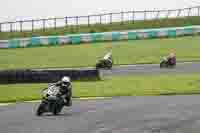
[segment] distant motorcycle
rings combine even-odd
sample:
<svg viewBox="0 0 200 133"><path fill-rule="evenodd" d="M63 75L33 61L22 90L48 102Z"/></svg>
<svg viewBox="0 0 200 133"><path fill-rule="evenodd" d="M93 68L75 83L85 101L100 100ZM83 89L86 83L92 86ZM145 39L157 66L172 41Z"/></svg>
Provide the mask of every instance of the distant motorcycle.
<svg viewBox="0 0 200 133"><path fill-rule="evenodd" d="M113 60L109 60L101 59L97 61L96 65L96 69L104 68L105 69L111 69L113 64Z"/></svg>
<svg viewBox="0 0 200 133"><path fill-rule="evenodd" d="M97 61L96 65L96 69L104 68L105 69L111 69L113 65L113 60L112 53L110 52L108 52L105 56Z"/></svg>
<svg viewBox="0 0 200 133"><path fill-rule="evenodd" d="M64 106L64 99L60 94L59 87L57 87L54 85L49 85L49 87L48 88L43 90L43 93L42 100L37 110L36 115L40 116L44 113L46 112L50 112L54 114L55 115L56 115L61 112Z"/></svg>
<svg viewBox="0 0 200 133"><path fill-rule="evenodd" d="M176 65L176 59L175 58L171 60L167 59L169 58L163 57L160 63L160 68L174 68ZM170 61L171 61L171 62L170 63Z"/></svg>

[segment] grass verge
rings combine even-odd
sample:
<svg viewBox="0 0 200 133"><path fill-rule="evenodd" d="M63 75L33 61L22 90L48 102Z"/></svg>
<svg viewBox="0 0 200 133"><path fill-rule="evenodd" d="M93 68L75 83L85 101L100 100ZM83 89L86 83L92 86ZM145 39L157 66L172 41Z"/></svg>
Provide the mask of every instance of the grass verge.
<svg viewBox="0 0 200 133"><path fill-rule="evenodd" d="M93 82L73 82L73 97L100 97L123 96L140 96L163 95L179 95L196 94L200 94L200 77L199 72L195 74L190 74L168 75L149 75L131 76L111 77L107 77L101 81ZM46 84L16 84L14 85L0 85L0 102L12 102L28 100L36 100L40 99L40 92L42 88L46 87Z"/></svg>
<svg viewBox="0 0 200 133"><path fill-rule="evenodd" d="M191 37L185 37L165 39L142 40L130 41L110 42L90 44L76 45L70 45L50 47L25 48L13 49L0 49L0 69L6 69L29 68L51 68L82 67L95 66L96 61L98 57L102 56L109 48L113 47L113 53L114 61L115 65L124 64L134 64L155 63L159 63L161 57L167 55L171 49L175 49L177 54L177 58L178 62L183 61L200 61L200 46L199 44L200 40L200 36L195 36Z"/></svg>

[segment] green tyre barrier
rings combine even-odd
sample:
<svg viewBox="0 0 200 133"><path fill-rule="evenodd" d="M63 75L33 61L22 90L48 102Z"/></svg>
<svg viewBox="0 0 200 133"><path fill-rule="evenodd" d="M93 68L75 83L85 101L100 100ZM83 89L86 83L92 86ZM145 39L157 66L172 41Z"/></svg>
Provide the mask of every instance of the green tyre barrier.
<svg viewBox="0 0 200 133"><path fill-rule="evenodd" d="M103 41L103 34L101 33L93 33L91 34L92 42L98 42Z"/></svg>
<svg viewBox="0 0 200 133"><path fill-rule="evenodd" d="M148 34L148 38L151 39L158 37L157 36L157 32L155 31L149 31Z"/></svg>
<svg viewBox="0 0 200 133"><path fill-rule="evenodd" d="M135 32L128 32L128 40L136 40L137 38L137 33Z"/></svg>
<svg viewBox="0 0 200 133"><path fill-rule="evenodd" d="M176 30L168 30L168 37L170 37L175 38L176 36Z"/></svg>
<svg viewBox="0 0 200 133"><path fill-rule="evenodd" d="M70 38L72 44L80 44L81 42L81 35L71 35Z"/></svg>
<svg viewBox="0 0 200 133"><path fill-rule="evenodd" d="M13 39L9 40L9 43L8 48L19 48L20 46L20 40L16 39Z"/></svg>
<svg viewBox="0 0 200 133"><path fill-rule="evenodd" d="M88 43L103 42L110 41L131 40L147 39L160 38L173 38L181 36L186 36L199 35L200 33L200 26L187 26L183 27L165 28L151 29L147 29L133 30L125 31L119 32L121 31L111 32L94 33L80 34L73 34L62 36L52 36L38 37L26 38L16 39L4 40L0 40L0 48L23 48L27 47L46 46L50 45L52 46L56 46L68 44L75 44Z"/></svg>
<svg viewBox="0 0 200 133"><path fill-rule="evenodd" d="M59 45L59 38L56 36L51 36L53 37L49 37L48 40L48 44L51 45Z"/></svg>
<svg viewBox="0 0 200 133"><path fill-rule="evenodd" d="M32 47L41 46L41 42L39 37L33 37L30 39L30 43L26 46L28 47Z"/></svg>
<svg viewBox="0 0 200 133"><path fill-rule="evenodd" d="M193 28L184 28L184 35L192 35L193 33Z"/></svg>
<svg viewBox="0 0 200 133"><path fill-rule="evenodd" d="M120 39L120 32L112 32L112 41L119 41Z"/></svg>

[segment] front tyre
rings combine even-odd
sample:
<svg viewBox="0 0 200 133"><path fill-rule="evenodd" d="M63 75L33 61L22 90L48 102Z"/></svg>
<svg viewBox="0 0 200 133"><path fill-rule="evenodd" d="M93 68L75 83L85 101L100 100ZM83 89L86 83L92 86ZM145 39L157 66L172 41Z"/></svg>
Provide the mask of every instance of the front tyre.
<svg viewBox="0 0 200 133"><path fill-rule="evenodd" d="M103 68L103 63L105 62L99 61L96 65L96 69L100 69Z"/></svg>
<svg viewBox="0 0 200 133"><path fill-rule="evenodd" d="M162 68L166 67L166 62L162 61L160 64L160 68Z"/></svg>
<svg viewBox="0 0 200 133"><path fill-rule="evenodd" d="M44 108L45 110L45 103L41 103L38 108L36 112L37 117L38 116L40 116L45 112Z"/></svg>
<svg viewBox="0 0 200 133"><path fill-rule="evenodd" d="M97 64L96 65L96 69L99 69L100 67L99 63Z"/></svg>
<svg viewBox="0 0 200 133"><path fill-rule="evenodd" d="M59 113L57 108L54 108L53 114L55 115L59 115L57 114Z"/></svg>

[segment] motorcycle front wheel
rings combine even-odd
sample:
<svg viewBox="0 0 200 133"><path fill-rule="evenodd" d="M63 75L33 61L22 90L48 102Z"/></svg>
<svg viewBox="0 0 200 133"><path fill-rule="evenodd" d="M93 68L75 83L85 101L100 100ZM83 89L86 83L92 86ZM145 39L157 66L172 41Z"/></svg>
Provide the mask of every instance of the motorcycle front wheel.
<svg viewBox="0 0 200 133"><path fill-rule="evenodd" d="M45 103L41 103L38 108L36 112L37 117L38 116L41 116L45 111L45 105L46 107Z"/></svg>
<svg viewBox="0 0 200 133"><path fill-rule="evenodd" d="M166 63L167 62L162 61L160 64L160 68L165 68L167 66Z"/></svg>
<svg viewBox="0 0 200 133"><path fill-rule="evenodd" d="M96 69L99 69L103 67L101 62L98 62L96 65Z"/></svg>
<svg viewBox="0 0 200 133"><path fill-rule="evenodd" d="M96 69L99 69L100 68L98 63L97 65L96 63Z"/></svg>

